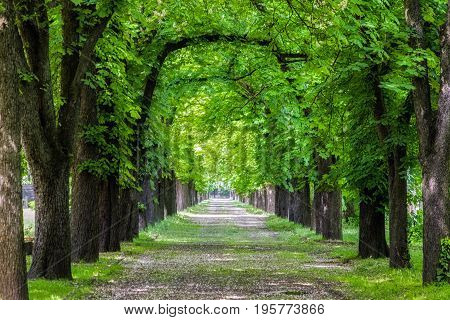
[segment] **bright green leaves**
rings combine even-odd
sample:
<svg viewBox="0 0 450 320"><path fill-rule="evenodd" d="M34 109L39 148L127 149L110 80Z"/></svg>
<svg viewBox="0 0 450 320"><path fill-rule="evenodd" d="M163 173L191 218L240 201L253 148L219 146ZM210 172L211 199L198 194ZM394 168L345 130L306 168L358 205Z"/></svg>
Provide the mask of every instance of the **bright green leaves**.
<svg viewBox="0 0 450 320"><path fill-rule="evenodd" d="M266 48L236 43L219 43L199 44L177 52L168 59L162 71L156 99L153 104L154 110L176 110L171 130L171 161L179 179L185 182L194 181L197 188L204 191L214 187L217 183L230 186L243 193L247 193L265 184L270 182L269 173L271 157L268 153L271 146L264 142L264 136L269 134L269 119L276 124L279 112L281 121L286 123L281 126L288 126L290 113L280 113L282 106L295 105L295 98L283 75L275 58Z"/></svg>
<svg viewBox="0 0 450 320"><path fill-rule="evenodd" d="M121 3L98 44L95 79L86 78L86 83L99 90L99 127L86 132L86 139L96 137L103 153L98 165L90 164L90 171L102 171L105 163L119 172L122 186L133 186L141 176L160 177L175 169L177 177L184 182L193 182L198 190L206 191L220 184L229 186L241 193L249 193L266 184L284 184L292 178L308 176L315 178L314 156L328 157L333 156L339 159L326 179L351 190L383 183L383 161L387 148L395 144L414 143L410 128L395 124L405 115L404 100L411 89L410 78L422 71L419 66L426 58L433 80L433 88L438 86L438 61L436 50L414 52L407 45L409 33L403 22L402 1L329 0L307 5L299 2L222 0L206 1L148 1L128 0ZM387 113L379 123L393 127L394 133L382 148L376 137L377 122L373 118L374 89L371 83L373 67L380 65L385 66L380 84L386 97ZM198 42L170 53L165 60L161 60L168 43L210 34L239 36L245 41ZM433 0L425 5L425 19L433 26L427 32L433 34L436 22L442 20L441 3ZM154 95L143 101L143 89L151 71L157 83ZM111 1L89 1L97 7L96 18L107 16L111 9ZM281 53L304 53L308 58L283 60ZM246 43L248 39L268 39L271 45L262 46ZM80 8L88 1L74 1ZM137 151L141 160L136 163ZM95 13L85 12L86 17Z"/></svg>

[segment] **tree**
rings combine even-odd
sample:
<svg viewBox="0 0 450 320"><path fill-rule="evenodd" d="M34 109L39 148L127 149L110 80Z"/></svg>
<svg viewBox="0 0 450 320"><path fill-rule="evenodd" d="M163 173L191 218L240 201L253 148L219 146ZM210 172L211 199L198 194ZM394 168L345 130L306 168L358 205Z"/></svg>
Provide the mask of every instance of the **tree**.
<svg viewBox="0 0 450 320"><path fill-rule="evenodd" d="M405 170L407 151L407 145L395 144L388 153L387 157L388 176L389 208L389 227L390 243L389 250L390 266L394 268L401 268L410 267L410 259L408 247L407 226L407 180ZM373 89L375 98L373 114L377 122L377 131L381 144L388 144L389 139L394 140L393 128L383 124L387 113L384 95L380 80L380 71L383 67L375 66L371 75L374 88ZM397 122L399 126L408 126L411 115L411 101L408 95L404 104L403 116L399 118Z"/></svg>
<svg viewBox="0 0 450 320"><path fill-rule="evenodd" d="M87 170L83 170L82 166L87 161L95 161L98 154L96 146L92 139L92 135L89 140L88 131L83 134L78 133L76 145L73 177L71 221L71 233L72 261L77 262L81 261L90 262L98 261L100 249L100 222L99 205L101 178L94 174L90 174ZM85 85L84 85L81 91L80 106L80 124L84 129L88 126L93 126L97 124L97 95L95 90Z"/></svg>
<svg viewBox="0 0 450 320"><path fill-rule="evenodd" d="M420 73L413 78L412 82L414 86L413 95L413 103L415 111L420 150L420 161L422 168L422 188L424 212L423 267L423 280L425 284L436 281L442 240L449 236L449 228L450 196L449 190L450 170L450 71L450 24L449 20L450 10L448 7L446 21L441 33L441 82L437 110L433 109L431 99L431 92L428 71L428 66L426 58L422 57L418 66ZM424 50L428 48L425 34L420 2L416 0L405 0L404 5L406 21L412 32L410 39L411 47L417 50Z"/></svg>
<svg viewBox="0 0 450 320"><path fill-rule="evenodd" d="M15 22L13 2L8 0L1 0L0 5L0 136L0 242L0 300L13 299L28 299L24 245L21 185L20 127L21 109L23 102L19 86L23 79L24 66L22 62L20 47L20 36Z"/></svg>
<svg viewBox="0 0 450 320"><path fill-rule="evenodd" d="M51 70L50 59L50 29L49 10L46 1L17 0L16 4L21 36L24 44L23 49L27 59L22 62L27 65L32 84L24 94L30 97L23 111L22 126L22 139L26 155L31 168L36 194L36 232L32 263L29 273L30 278L42 277L51 278L71 278L71 255L69 205L69 179L74 140L79 118L80 96L82 81L91 62L91 58L96 44L106 27L114 10L109 4L99 5L80 5L85 9L84 14L93 15L80 25L81 13L78 6L70 0L63 1L61 12L63 23L62 33L64 41L62 62L60 74L61 106L57 109L54 102L55 98L51 79L56 76ZM81 31L85 40L81 40ZM98 15L93 14L94 9Z"/></svg>

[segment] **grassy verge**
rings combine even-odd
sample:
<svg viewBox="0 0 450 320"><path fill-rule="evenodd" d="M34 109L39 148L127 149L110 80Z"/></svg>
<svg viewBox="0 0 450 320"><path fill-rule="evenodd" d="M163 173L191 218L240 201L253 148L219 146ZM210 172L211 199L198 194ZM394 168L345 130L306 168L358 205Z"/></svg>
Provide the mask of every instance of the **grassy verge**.
<svg viewBox="0 0 450 320"><path fill-rule="evenodd" d="M263 210L259 209L247 204L243 203L239 201L234 201L234 205L237 207L245 209L248 213L253 214L269 214Z"/></svg>
<svg viewBox="0 0 450 320"><path fill-rule="evenodd" d="M119 253L106 253L101 255L99 262L90 264L84 263L76 263L72 265L73 280L50 280L42 279L32 280L28 281L30 298L34 300L50 300L73 299L82 299L86 297L91 293L93 285L97 283L109 281L120 275L123 268L120 264L121 256Z"/></svg>
<svg viewBox="0 0 450 320"><path fill-rule="evenodd" d="M124 268L121 263L124 258L134 259L143 254L155 252L154 259L178 259L188 256L192 258L203 254L201 246L205 244L217 244L213 252L221 254L220 258L234 258L229 261L219 262L198 262L189 268L188 275L198 277L202 281L216 285L244 287L252 287L266 276L269 282L276 280L281 283L287 279L304 282L332 284L345 293L344 297L358 299L448 299L450 295L450 285L446 284L423 287L421 283L421 246L417 244L411 246L412 268L407 270L394 270L389 268L388 259L361 259L357 257L358 232L356 226L344 225L344 241L326 241L309 229L270 214L266 223L269 230L273 231L275 235L265 234L255 242L255 235L253 231L231 225L211 225L206 228L187 219L184 215L180 214L169 218L145 230L132 242L122 244L121 253L102 253L99 262L92 264L73 264L73 281L32 280L29 284L31 299L82 299L88 297L93 291L96 285L120 278L124 273ZM186 269L182 268L178 272L165 270L149 270L148 276L164 284L175 282L186 277ZM206 202L186 211L198 214L206 213ZM251 213L260 214L265 212L252 210ZM183 246L183 244L193 244L193 246ZM248 209L247 205L241 207Z"/></svg>
<svg viewBox="0 0 450 320"><path fill-rule="evenodd" d="M357 257L357 251L358 231L356 227L344 225L344 241L326 241L309 229L298 225L273 215L268 218L267 225L269 229L279 232L281 237L287 242L298 247L299 251L306 252L314 259L334 259L346 267L326 271L314 270L317 275L327 281L341 281L350 295L358 299L450 299L450 285L446 283L426 286L422 286L421 276L422 262L422 255L421 244L412 244L410 248L412 268L400 270L390 268L388 259L361 259Z"/></svg>
<svg viewBox="0 0 450 320"><path fill-rule="evenodd" d="M94 286L103 283L119 278L122 274L124 269L121 263L123 259L130 256L137 255L156 249L165 244L164 241L154 241L163 238L167 241L175 237L177 241L188 241L196 235L195 226L186 229L188 222L181 216L178 215L167 218L167 219L147 228L132 242L121 243L121 252L109 253L101 253L99 261L95 263L73 263L72 269L73 280L48 280L44 279L30 280L28 284L31 299L36 300L86 299L92 292ZM28 256L27 261L28 268L32 260ZM202 210L203 204L197 207Z"/></svg>

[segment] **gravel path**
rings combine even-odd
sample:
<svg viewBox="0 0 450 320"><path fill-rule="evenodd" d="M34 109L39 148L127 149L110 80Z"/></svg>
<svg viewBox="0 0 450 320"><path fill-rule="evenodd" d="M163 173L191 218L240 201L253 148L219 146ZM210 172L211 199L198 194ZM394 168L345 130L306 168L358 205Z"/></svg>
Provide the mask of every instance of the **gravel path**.
<svg viewBox="0 0 450 320"><path fill-rule="evenodd" d="M268 216L249 214L230 200L214 199L209 201L207 208L200 212L183 214L198 226L194 234L173 234L173 242L171 238L171 229L167 230L155 243L162 242L142 255L126 257L123 262L126 269L123 277L109 283L98 286L91 298L96 299L146 299L150 300L161 299L342 299L346 296L333 283L326 283L311 276L311 268L340 268L331 261L305 261L295 257L303 254L282 241L277 233L267 229L265 222Z"/></svg>

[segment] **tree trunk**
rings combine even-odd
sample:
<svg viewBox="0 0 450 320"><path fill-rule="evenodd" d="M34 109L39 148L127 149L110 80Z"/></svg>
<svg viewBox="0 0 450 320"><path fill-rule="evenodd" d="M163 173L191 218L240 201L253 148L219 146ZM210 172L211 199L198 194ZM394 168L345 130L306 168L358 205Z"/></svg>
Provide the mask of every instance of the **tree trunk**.
<svg viewBox="0 0 450 320"><path fill-rule="evenodd" d="M120 241L125 241L130 224L130 194L128 189L120 189L119 192L119 207L120 215L119 213L120 219Z"/></svg>
<svg viewBox="0 0 450 320"><path fill-rule="evenodd" d="M390 256L390 266L394 268L404 268L410 266L407 236L407 193L406 168L403 168L405 163L404 160L407 154L406 147L398 144L391 147L387 157L389 188L389 212ZM386 144L393 135L392 128L382 123L387 113L380 77L383 73L384 66L380 65L374 65L372 74L375 97L374 110L374 116L377 121L377 131L381 144ZM412 106L409 96L405 103L404 108L405 116L397 120L397 125L405 129L409 124Z"/></svg>
<svg viewBox="0 0 450 320"><path fill-rule="evenodd" d="M322 229L322 234L325 239L342 240L342 225L341 202L342 197L340 191L336 190L335 191L323 192L322 195L322 208L323 212Z"/></svg>
<svg viewBox="0 0 450 320"><path fill-rule="evenodd" d="M289 218L289 191L287 190L283 187L281 187L279 191L280 195L279 196L280 216L284 218Z"/></svg>
<svg viewBox="0 0 450 320"><path fill-rule="evenodd" d="M449 217L450 213L449 186L449 177L450 179L448 160L446 161L440 157L428 160L422 167L423 180L422 181L422 187L424 211L424 230L423 253L424 254L423 279L424 283L430 283L437 280L437 270L439 266L439 260L441 252L441 240L449 236Z"/></svg>
<svg viewBox="0 0 450 320"><path fill-rule="evenodd" d="M100 244L100 252L113 252L120 251L120 233L121 221L119 203L119 188L116 177L110 176L108 179L102 182L99 193L99 214L101 223Z"/></svg>
<svg viewBox="0 0 450 320"><path fill-rule="evenodd" d="M326 239L342 240L342 233L341 192L328 182L322 180L323 176L329 174L332 164L335 163L335 159L332 155L326 159L317 156L316 159L320 182L319 183L319 190L316 191L314 205L316 229L316 233L321 233Z"/></svg>
<svg viewBox="0 0 450 320"><path fill-rule="evenodd" d="M268 212L275 213L275 206L276 196L275 187L271 186L268 186L266 189L266 193L267 197L266 202L266 211Z"/></svg>
<svg viewBox="0 0 450 320"><path fill-rule="evenodd" d="M0 148L0 268L0 300L11 300L28 299L28 291L27 287L23 227L21 177L20 166L21 162L20 155L20 100L19 75L20 65L17 56L21 49L17 47L20 42L19 34L16 26L12 1L0 1L4 11L0 11Z"/></svg>
<svg viewBox="0 0 450 320"><path fill-rule="evenodd" d="M176 191L177 211L182 211L186 209L187 207L187 193L186 188L187 186L180 181L178 179L176 182Z"/></svg>
<svg viewBox="0 0 450 320"><path fill-rule="evenodd" d="M280 188L277 184L274 189L274 212L277 216L281 216L280 201L280 194L281 186Z"/></svg>
<svg viewBox="0 0 450 320"><path fill-rule="evenodd" d="M176 183L175 176L174 172L171 172L170 176L166 177L164 180L164 192L165 190L164 199L165 205L167 212L168 215L172 215L176 214L177 210L176 199Z"/></svg>
<svg viewBox="0 0 450 320"><path fill-rule="evenodd" d="M262 209L267 212L268 212L268 189L266 188L265 187L262 191L262 204L263 208Z"/></svg>
<svg viewBox="0 0 450 320"><path fill-rule="evenodd" d="M190 181L188 184L189 199L189 203L188 207L193 206L197 204L196 193L195 186L193 181Z"/></svg>
<svg viewBox="0 0 450 320"><path fill-rule="evenodd" d="M300 205L300 223L305 226L310 227L311 227L312 214L311 203L311 198L309 182L308 184L306 181L303 187L299 192L300 192L300 198L302 199Z"/></svg>
<svg viewBox="0 0 450 320"><path fill-rule="evenodd" d="M74 186L73 187L71 225L72 239L72 261L77 262L81 261L88 262L94 262L98 261L99 255L100 222L99 213L99 200L100 182L98 178L84 171L77 174L73 179Z"/></svg>
<svg viewBox="0 0 450 320"><path fill-rule="evenodd" d="M92 161L96 159L98 154L96 146L83 139L82 132L78 132L76 139L76 153L73 174L72 207L71 218L72 261L77 262L81 261L90 262L96 262L99 257L99 240L100 224L98 203L99 199L100 181L98 177L85 170L80 171L79 166L84 164L85 161ZM91 126L97 124L97 113L96 108L97 96L95 91L88 86L84 86L81 94L80 127Z"/></svg>
<svg viewBox="0 0 450 320"><path fill-rule="evenodd" d="M176 195L177 211L179 211L179 212L184 210L183 199L182 185L180 181L178 180L176 180Z"/></svg>
<svg viewBox="0 0 450 320"><path fill-rule="evenodd" d="M132 189L131 192L131 208L130 229L130 242L135 237L139 235L139 205L138 207L140 197L140 193L137 189Z"/></svg>
<svg viewBox="0 0 450 320"><path fill-rule="evenodd" d="M41 172L34 171L33 177L36 194L36 215L35 232L36 236L33 249L33 257L31 266L28 277L33 278L44 277L50 279L57 279L64 278L71 279L71 248L69 206L69 168L66 161L62 161L54 164L51 171Z"/></svg>
<svg viewBox="0 0 450 320"><path fill-rule="evenodd" d="M112 218L111 211L111 201L110 186L109 179L108 179L101 182L99 192L99 197L98 204L99 208L100 228L99 250L102 252L108 252L110 247L111 223Z"/></svg>
<svg viewBox="0 0 450 320"><path fill-rule="evenodd" d="M299 183L298 179L292 179L291 184L292 182L293 190L289 196L289 220L296 223L300 223L301 209L301 201L302 203L301 192L297 189L299 189Z"/></svg>
<svg viewBox="0 0 450 320"><path fill-rule="evenodd" d="M150 181L148 177L144 177L141 184L142 192L140 193L140 197L139 201L143 206L143 207L139 209L139 230L143 230L144 229L149 225L150 221L149 219L150 215L146 213L150 210L151 193L150 192Z"/></svg>
<svg viewBox="0 0 450 320"><path fill-rule="evenodd" d="M155 190L150 190L149 195L149 206L147 212L146 211L147 218L150 224L154 224L156 221L156 216L157 206L155 202L155 198L157 197L156 192Z"/></svg>
<svg viewBox="0 0 450 320"><path fill-rule="evenodd" d="M52 79L50 64L49 24L46 1L26 1L20 6L16 6L21 38L24 43L22 50L27 56L23 61L23 71L33 74L29 90L22 91L28 101L23 107L22 129L22 141L36 186L36 238L33 253L33 260L29 275L30 277L71 278L70 255L69 179L70 161L73 151L74 139L78 124L80 92L85 74L91 62L91 57L95 49L95 45L105 29L112 15L87 22L89 29L85 36L86 40L81 50L72 50L77 44L81 28L73 28L79 24L78 16L79 10L71 1L65 0L62 4L62 34L64 51L60 77L62 104L57 111L53 102Z"/></svg>
<svg viewBox="0 0 450 320"><path fill-rule="evenodd" d="M128 188L120 190L120 215L121 219L120 236L121 241L132 241L134 237L138 232L138 221L137 198L137 193L135 190Z"/></svg>
<svg viewBox="0 0 450 320"><path fill-rule="evenodd" d="M301 203L300 195L298 191L293 191L289 196L289 221L295 222L296 223L300 223L300 201Z"/></svg>
<svg viewBox="0 0 450 320"><path fill-rule="evenodd" d="M447 20L442 32L441 45L441 85L437 111L434 118L434 123L430 124L434 129L434 133L426 145L422 144L421 149L421 158L423 178L422 183L422 189L424 208L424 231L423 252L424 256L423 273L423 279L424 283L431 283L437 279L437 272L439 265L439 260L441 253L441 241L445 238L450 237L450 140L450 19L450 7L447 8ZM418 125L422 126L427 124L418 122ZM416 108L416 119L418 117ZM450 268L449 259L447 263ZM419 134L424 130L419 130ZM423 138L418 141L424 141Z"/></svg>
<svg viewBox="0 0 450 320"><path fill-rule="evenodd" d="M193 205L192 187L192 182L189 182L187 185L187 204L186 202L187 207L189 207Z"/></svg>
<svg viewBox="0 0 450 320"><path fill-rule="evenodd" d="M403 268L410 267L410 259L408 247L407 226L407 187L406 174L403 168L404 160L406 157L406 146L396 146L388 158L389 178L389 224L390 246L390 266L394 268Z"/></svg>
<svg viewBox="0 0 450 320"><path fill-rule="evenodd" d="M316 234L322 234L323 218L322 216L323 212L322 207L323 209L323 192L320 191L316 189L314 192L313 207L313 222L312 226L313 230L315 230Z"/></svg>
<svg viewBox="0 0 450 320"><path fill-rule="evenodd" d="M164 220L165 215L164 194L164 184L162 180L160 179L159 178L155 185L156 186L155 193L155 200L156 198L155 209L154 222L156 223L160 221ZM189 196L189 191L188 194Z"/></svg>
<svg viewBox="0 0 450 320"><path fill-rule="evenodd" d="M288 218L289 206L289 193L285 188L280 186L276 186L275 189L275 213L280 217Z"/></svg>
<svg viewBox="0 0 450 320"><path fill-rule="evenodd" d="M364 189L361 196L360 209L359 234L359 256L363 258L372 258L389 257L389 249L386 242L385 229L385 224L384 207L386 200L384 197L378 194L373 190Z"/></svg>
<svg viewBox="0 0 450 320"><path fill-rule="evenodd" d="M441 240L449 236L449 229L450 195L449 191L450 167L450 52L450 9L447 7L447 18L441 36L441 85L437 111L433 110L431 103L430 87L427 61L424 60L420 63L425 72L413 78L413 101L416 117L416 124L419 138L420 160L422 167L422 188L424 211L424 229L423 252L424 259L423 268L423 282L428 283L436 281L441 249ZM414 33L410 38L410 44L414 49L427 50L427 45L419 0L404 0L406 24L413 29Z"/></svg>

